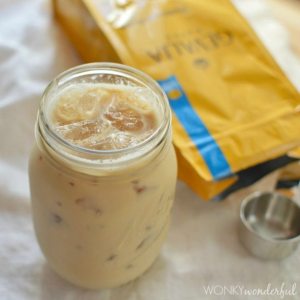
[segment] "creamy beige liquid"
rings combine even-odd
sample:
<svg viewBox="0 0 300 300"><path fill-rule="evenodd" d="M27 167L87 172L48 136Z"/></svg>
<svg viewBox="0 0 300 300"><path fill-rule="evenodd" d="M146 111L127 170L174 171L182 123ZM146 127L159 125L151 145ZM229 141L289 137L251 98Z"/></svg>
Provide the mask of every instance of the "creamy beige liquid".
<svg viewBox="0 0 300 300"><path fill-rule="evenodd" d="M176 161L173 146L169 143L157 157L143 160L136 170L128 167L119 172L108 175L91 176L71 171L62 164L58 165L40 146L33 149L30 161L30 182L34 223L40 246L52 268L63 277L80 286L90 288L102 288L118 286L135 278L144 272L152 263L157 256L167 233L176 180ZM162 117L157 112L155 107L146 94L135 88L104 84L78 84L66 88L53 99L53 105L49 109L49 117L54 131L70 143L89 149L106 150L128 148L149 138L158 127Z"/></svg>

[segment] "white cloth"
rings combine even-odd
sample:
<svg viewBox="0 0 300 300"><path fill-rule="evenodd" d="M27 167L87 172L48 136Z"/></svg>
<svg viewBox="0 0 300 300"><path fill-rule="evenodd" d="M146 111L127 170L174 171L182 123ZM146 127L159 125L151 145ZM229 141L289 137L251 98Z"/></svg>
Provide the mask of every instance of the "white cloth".
<svg viewBox="0 0 300 300"><path fill-rule="evenodd" d="M159 258L147 273L139 279L118 289L101 291L88 291L73 286L64 281L48 268L36 242L31 219L27 169L28 156L34 140L34 123L41 94L49 81L60 72L81 62L61 29L52 22L50 3L45 0L0 0L0 300L58 300L62 299L139 300L187 300L210 299L255 299L259 297L205 295L204 286L222 285L220 286L241 285L247 288L266 288L269 282L274 288L280 288L283 282L288 286L296 282L298 295L286 299L299 299L300 289L300 250L283 262L265 262L251 257L238 241L237 232L239 202L242 193L238 193L221 203L205 203L196 196L182 183L178 184L170 233ZM292 81L300 88L300 64L288 48L288 38L286 32L273 20L262 0L235 0L241 10L245 13ZM277 299L264 296L259 299ZM214 292L221 293L220 287ZM263 183L265 187L271 185Z"/></svg>

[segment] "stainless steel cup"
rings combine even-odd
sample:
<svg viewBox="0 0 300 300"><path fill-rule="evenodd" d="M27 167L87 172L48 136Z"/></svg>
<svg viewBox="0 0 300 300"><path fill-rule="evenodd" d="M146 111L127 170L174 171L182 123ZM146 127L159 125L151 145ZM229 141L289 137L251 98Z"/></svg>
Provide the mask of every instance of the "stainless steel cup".
<svg viewBox="0 0 300 300"><path fill-rule="evenodd" d="M255 193L247 197L242 201L240 209L240 217L239 236L242 243L253 255L263 259L281 259L286 257L292 253L297 247L300 240L300 207L292 200L280 194L268 192L255 192Z"/></svg>

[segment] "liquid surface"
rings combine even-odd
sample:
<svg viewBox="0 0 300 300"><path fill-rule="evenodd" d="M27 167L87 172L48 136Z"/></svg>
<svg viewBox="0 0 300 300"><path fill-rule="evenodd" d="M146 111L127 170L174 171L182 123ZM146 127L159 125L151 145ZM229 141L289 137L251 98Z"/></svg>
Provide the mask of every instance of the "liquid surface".
<svg viewBox="0 0 300 300"><path fill-rule="evenodd" d="M158 118L154 106L154 95L150 94L145 88L138 87L104 84L91 84L81 83L66 88L55 97L50 115L50 118L54 131L63 138L71 143L85 148L97 150L108 150L128 148L137 144L145 140L153 134L158 127Z"/></svg>

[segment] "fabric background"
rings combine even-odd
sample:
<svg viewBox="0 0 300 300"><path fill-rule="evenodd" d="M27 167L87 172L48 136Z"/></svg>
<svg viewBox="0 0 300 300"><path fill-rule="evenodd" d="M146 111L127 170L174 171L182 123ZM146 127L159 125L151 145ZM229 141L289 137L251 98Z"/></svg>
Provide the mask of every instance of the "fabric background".
<svg viewBox="0 0 300 300"><path fill-rule="evenodd" d="M296 282L298 295L286 299L299 299L300 291L300 248L288 259L278 262L265 262L254 258L240 245L237 235L238 213L240 200L249 190L240 192L221 203L206 203L197 198L182 182L178 183L171 230L160 256L148 272L142 277L118 289L97 292L80 289L67 283L49 269L37 245L31 220L27 168L28 156L34 140L33 132L37 109L41 94L49 81L60 72L81 62L63 32L52 20L50 3L45 0L0 0L0 300L58 300L62 299L111 300L187 300L210 299L258 299L258 297L205 295L203 286L212 285L240 285L246 288L266 288L268 283L278 289L284 282L287 287ZM290 50L288 36L285 30L274 20L263 0L235 0L236 4L249 20L294 84L300 89L300 63ZM252 189L272 189L276 173L251 188ZM276 299L273 297L260 297L260 299Z"/></svg>

